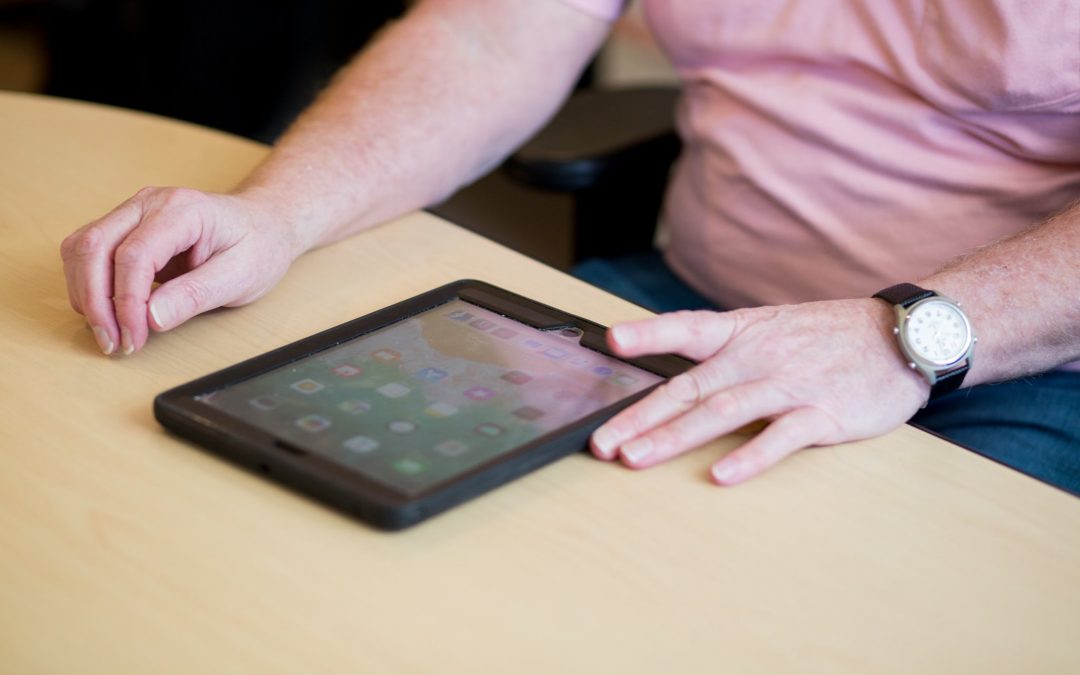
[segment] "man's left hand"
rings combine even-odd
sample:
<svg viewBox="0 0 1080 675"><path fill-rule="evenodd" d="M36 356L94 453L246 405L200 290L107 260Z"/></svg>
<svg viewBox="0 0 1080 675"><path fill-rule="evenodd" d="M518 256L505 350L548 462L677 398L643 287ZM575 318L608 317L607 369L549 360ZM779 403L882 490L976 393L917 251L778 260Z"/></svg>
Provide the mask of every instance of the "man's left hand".
<svg viewBox="0 0 1080 675"><path fill-rule="evenodd" d="M592 453L603 460L619 459L631 468L647 468L757 420L769 420L768 426L758 435L714 464L710 472L715 483L729 485L744 481L800 449L878 436L906 422L928 398L929 384L922 376L906 367L891 330L895 323L890 306L877 299L856 299L738 310L729 312L683 311L612 327L607 341L618 355L631 358L649 354L676 353L701 363L671 380L603 425L591 438Z"/></svg>

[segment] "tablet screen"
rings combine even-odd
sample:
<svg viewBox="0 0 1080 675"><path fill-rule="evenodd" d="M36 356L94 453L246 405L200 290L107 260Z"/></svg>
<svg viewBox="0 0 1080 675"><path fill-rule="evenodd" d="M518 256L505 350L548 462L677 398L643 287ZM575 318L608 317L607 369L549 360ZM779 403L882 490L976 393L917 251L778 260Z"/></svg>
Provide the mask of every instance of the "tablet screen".
<svg viewBox="0 0 1080 675"><path fill-rule="evenodd" d="M459 299L242 382L196 398L202 402L263 429L300 448L318 454L408 496L416 495L661 381L662 377L579 345L577 333L542 331Z"/></svg>

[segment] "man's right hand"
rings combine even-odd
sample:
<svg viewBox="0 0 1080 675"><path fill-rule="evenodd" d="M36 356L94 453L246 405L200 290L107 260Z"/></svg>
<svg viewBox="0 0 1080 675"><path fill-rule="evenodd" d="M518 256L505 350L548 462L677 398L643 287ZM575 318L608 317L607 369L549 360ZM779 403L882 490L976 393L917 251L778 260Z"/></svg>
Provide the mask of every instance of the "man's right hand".
<svg viewBox="0 0 1080 675"><path fill-rule="evenodd" d="M75 311L85 316L103 353L131 353L145 345L150 329L163 332L181 324L195 315L218 307L244 305L269 292L303 250L287 224L265 205L242 196L214 194L179 188L144 188L105 216L80 228L63 241L61 249L70 302Z"/></svg>
<svg viewBox="0 0 1080 675"><path fill-rule="evenodd" d="M291 127L235 194L217 195L182 189L146 188L105 216L73 233L61 246L71 303L87 319L103 351L130 353L144 346L149 330L165 331L210 308L247 304L267 292L306 248L329 244L446 198L458 187L486 173L543 124L569 92L609 31L611 23L562 2L501 2L497 0L424 0L393 25L348 66Z"/></svg>

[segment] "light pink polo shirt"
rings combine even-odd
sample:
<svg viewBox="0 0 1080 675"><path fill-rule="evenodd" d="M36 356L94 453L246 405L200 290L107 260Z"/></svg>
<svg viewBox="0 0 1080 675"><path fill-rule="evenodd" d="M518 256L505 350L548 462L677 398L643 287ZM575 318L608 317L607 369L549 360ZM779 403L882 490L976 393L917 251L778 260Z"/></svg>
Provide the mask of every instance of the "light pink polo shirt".
<svg viewBox="0 0 1080 675"><path fill-rule="evenodd" d="M1080 195L1080 0L860 0L811 2L790 0L643 0L646 20L685 83L676 123L686 145L669 186L664 217L671 236L666 259L696 289L727 308L868 295L893 283L918 280L954 257L1031 225ZM607 21L621 12L622 0L561 0Z"/></svg>

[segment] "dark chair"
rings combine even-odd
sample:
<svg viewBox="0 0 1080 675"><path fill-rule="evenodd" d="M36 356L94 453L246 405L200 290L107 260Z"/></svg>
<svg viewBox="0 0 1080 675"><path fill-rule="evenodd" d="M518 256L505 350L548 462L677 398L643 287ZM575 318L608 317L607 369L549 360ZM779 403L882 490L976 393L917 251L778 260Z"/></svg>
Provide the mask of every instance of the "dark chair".
<svg viewBox="0 0 1080 675"><path fill-rule="evenodd" d="M671 165L679 153L680 143L674 128L674 113L678 89L657 87L613 90L587 90L574 95L552 121L503 165L504 172L521 184L547 191L570 193L573 198L573 258L575 262L592 257L615 257L648 250L652 245L664 188Z"/></svg>
<svg viewBox="0 0 1080 675"><path fill-rule="evenodd" d="M210 126L271 143L332 76L381 26L405 11L405 1L351 2L344 0L113 0L43 0L51 56L46 93L153 112Z"/></svg>

